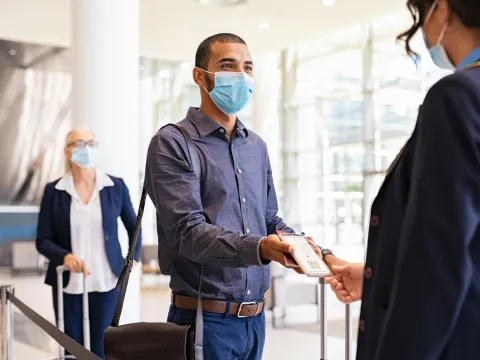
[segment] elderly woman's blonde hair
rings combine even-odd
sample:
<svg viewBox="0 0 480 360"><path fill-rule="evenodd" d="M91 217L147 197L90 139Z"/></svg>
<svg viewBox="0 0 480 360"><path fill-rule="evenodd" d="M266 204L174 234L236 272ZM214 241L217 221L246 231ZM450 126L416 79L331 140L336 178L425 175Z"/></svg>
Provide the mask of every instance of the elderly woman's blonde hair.
<svg viewBox="0 0 480 360"><path fill-rule="evenodd" d="M65 145L64 149L67 150L68 146L71 142L71 139L76 133L81 132L87 132L91 134L94 138L96 137L94 132L91 130L87 128L74 128L67 133L65 140ZM71 161L68 157L66 157L65 162L65 171L67 172L71 171L72 168Z"/></svg>

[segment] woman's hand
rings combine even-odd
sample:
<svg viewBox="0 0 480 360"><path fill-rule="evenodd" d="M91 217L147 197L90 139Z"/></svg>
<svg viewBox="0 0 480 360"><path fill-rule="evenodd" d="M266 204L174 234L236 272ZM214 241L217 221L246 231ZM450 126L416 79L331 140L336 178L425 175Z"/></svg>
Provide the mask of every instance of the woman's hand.
<svg viewBox="0 0 480 360"><path fill-rule="evenodd" d="M87 267L87 266L83 260L77 257L72 254L69 254L64 257L64 264L68 270L72 272L73 273L83 273L85 277L86 276L90 275L90 273Z"/></svg>
<svg viewBox="0 0 480 360"><path fill-rule="evenodd" d="M348 263L340 266L334 265L330 268L335 275L325 278L326 283L330 284L332 289L340 301L347 304L360 300L362 296L364 269L364 263L354 263L352 264Z"/></svg>

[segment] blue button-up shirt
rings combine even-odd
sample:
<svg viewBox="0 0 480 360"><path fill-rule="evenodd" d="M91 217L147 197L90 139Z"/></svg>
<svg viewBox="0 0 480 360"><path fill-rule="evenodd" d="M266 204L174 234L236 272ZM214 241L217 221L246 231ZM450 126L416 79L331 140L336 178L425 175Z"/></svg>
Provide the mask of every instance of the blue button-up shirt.
<svg viewBox="0 0 480 360"><path fill-rule="evenodd" d="M259 245L262 238L279 230L292 232L277 215L278 206L266 144L259 136L246 129L238 119L230 140L224 128L194 108L190 108L186 118L182 123L195 143L201 166L201 177L200 182L190 164L186 143L180 131L172 126L163 127L153 138L148 149L145 186L157 210L157 226L159 250L159 261L162 272L171 276L171 288L174 293L194 296L198 294L200 268L203 263L202 297L207 298L252 301L262 298L269 286L269 267L262 262L259 255Z"/></svg>

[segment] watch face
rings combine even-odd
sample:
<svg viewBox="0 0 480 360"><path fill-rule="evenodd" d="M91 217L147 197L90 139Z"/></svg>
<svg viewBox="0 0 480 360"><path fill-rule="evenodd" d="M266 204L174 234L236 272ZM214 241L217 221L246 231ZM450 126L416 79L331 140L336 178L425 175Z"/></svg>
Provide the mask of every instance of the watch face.
<svg viewBox="0 0 480 360"><path fill-rule="evenodd" d="M333 255L332 251L329 249L323 249L321 252L323 257L327 256L328 255Z"/></svg>

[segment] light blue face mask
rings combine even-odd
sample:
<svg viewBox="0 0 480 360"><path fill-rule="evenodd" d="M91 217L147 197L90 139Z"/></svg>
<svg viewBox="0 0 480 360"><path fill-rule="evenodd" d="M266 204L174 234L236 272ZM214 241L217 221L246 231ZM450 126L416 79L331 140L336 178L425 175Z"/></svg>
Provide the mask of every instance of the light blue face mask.
<svg viewBox="0 0 480 360"><path fill-rule="evenodd" d="M221 111L228 115L234 115L243 109L250 101L253 93L254 79L244 72L218 72L212 73L202 69L200 69L206 72L215 75L215 85L213 90L209 94L212 100Z"/></svg>
<svg viewBox="0 0 480 360"><path fill-rule="evenodd" d="M96 163L97 157L97 148L93 148L88 145L82 148L74 148L72 151L72 155L71 159L74 163L80 167L88 169L93 167Z"/></svg>
<svg viewBox="0 0 480 360"><path fill-rule="evenodd" d="M456 68L452 63L442 43L445 33L448 27L448 23L446 23L443 28L441 32L437 41L437 44L433 46L429 46L426 37L425 32L422 28L424 41L427 48L434 64L440 68L448 70L452 70ZM432 5L426 17L424 22L424 26L430 19L435 9L439 5L436 0Z"/></svg>

